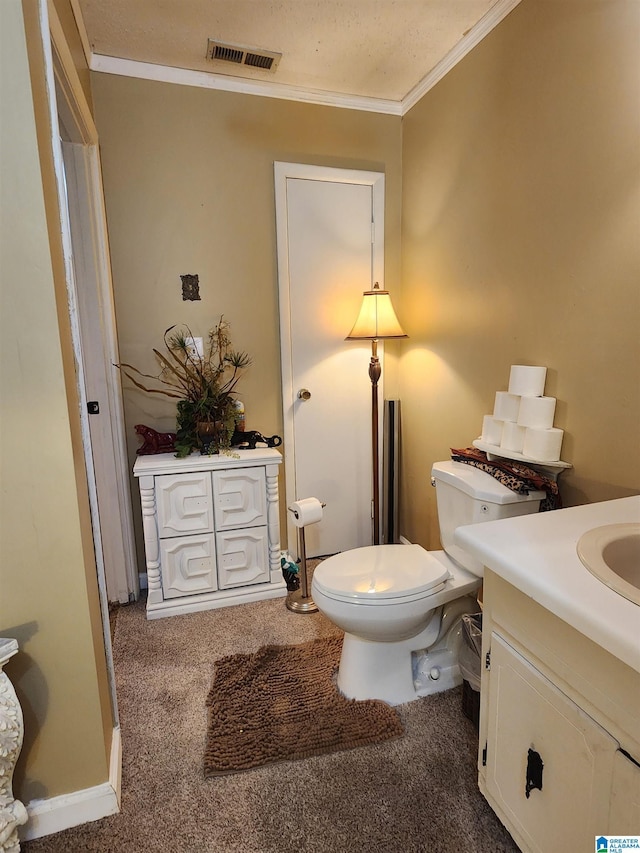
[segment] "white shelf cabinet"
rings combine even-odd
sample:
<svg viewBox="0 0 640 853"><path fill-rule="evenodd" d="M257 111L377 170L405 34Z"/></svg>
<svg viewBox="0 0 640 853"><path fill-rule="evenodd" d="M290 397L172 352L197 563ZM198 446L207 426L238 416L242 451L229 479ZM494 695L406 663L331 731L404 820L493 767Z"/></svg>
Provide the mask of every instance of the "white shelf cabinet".
<svg viewBox="0 0 640 853"><path fill-rule="evenodd" d="M150 619L283 596L287 592L280 565L278 473L282 457L276 449L238 450L231 455L200 456L193 454L185 459L178 459L171 453L138 457L133 473L139 482L142 510L148 585L147 615Z"/></svg>
<svg viewBox="0 0 640 853"><path fill-rule="evenodd" d="M479 787L524 853L549 853L553 851L594 849L594 839L600 836L637 834L640 823L640 675L487 569L485 573L483 635L479 762ZM534 783L527 793L527 779Z"/></svg>

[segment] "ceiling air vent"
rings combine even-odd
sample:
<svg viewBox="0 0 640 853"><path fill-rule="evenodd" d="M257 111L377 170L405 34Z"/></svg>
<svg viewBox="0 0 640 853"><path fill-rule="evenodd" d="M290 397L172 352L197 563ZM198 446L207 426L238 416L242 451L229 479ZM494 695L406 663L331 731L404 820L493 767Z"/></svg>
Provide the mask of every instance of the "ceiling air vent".
<svg viewBox="0 0 640 853"><path fill-rule="evenodd" d="M207 49L207 59L210 60L243 65L263 70L274 72L282 56L281 53L227 44L209 39Z"/></svg>

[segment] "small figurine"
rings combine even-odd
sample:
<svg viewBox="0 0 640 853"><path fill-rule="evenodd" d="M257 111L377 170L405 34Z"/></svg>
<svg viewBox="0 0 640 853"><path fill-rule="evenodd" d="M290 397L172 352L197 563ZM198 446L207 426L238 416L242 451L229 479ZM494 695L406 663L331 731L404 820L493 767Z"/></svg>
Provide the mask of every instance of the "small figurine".
<svg viewBox="0 0 640 853"><path fill-rule="evenodd" d="M268 447L279 447L282 443L282 437L275 435L268 437L264 437L260 432L255 430L243 431L239 431L236 429L233 434L231 440L231 446L243 449L255 449L258 443L264 444Z"/></svg>
<svg viewBox="0 0 640 853"><path fill-rule="evenodd" d="M139 424L134 427L137 434L143 438L143 445L135 451L139 455L152 455L175 451L175 447L176 433L160 433L142 424Z"/></svg>

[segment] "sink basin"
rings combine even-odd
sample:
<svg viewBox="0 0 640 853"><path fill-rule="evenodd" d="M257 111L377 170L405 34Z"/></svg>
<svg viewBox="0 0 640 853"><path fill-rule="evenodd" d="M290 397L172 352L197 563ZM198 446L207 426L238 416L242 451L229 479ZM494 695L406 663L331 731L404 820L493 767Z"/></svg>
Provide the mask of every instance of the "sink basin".
<svg viewBox="0 0 640 853"><path fill-rule="evenodd" d="M577 552L580 559L587 569L600 580L619 594L640 605L640 523L630 523L610 524L589 530L578 541Z"/></svg>

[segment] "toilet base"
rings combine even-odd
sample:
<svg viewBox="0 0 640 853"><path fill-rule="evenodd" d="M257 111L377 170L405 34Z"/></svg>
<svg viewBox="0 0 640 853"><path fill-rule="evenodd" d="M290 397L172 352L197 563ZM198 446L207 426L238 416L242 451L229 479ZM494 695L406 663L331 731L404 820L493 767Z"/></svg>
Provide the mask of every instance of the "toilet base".
<svg viewBox="0 0 640 853"><path fill-rule="evenodd" d="M432 649L427 652L416 652L412 653L413 684L416 697L421 697L453 688L461 684L463 679L459 669L457 655L448 648Z"/></svg>
<svg viewBox="0 0 640 853"><path fill-rule="evenodd" d="M477 604L473 598L466 596L452 602L444 608L443 614L433 614L441 621L437 639L433 635L433 623L416 637L396 642L378 642L359 638L345 632L337 680L337 686L347 698L360 699L378 699L393 705L402 704L423 696L455 687L462 682L458 664L458 654L462 638L461 615L477 611ZM429 635L431 645L425 649L422 640Z"/></svg>

